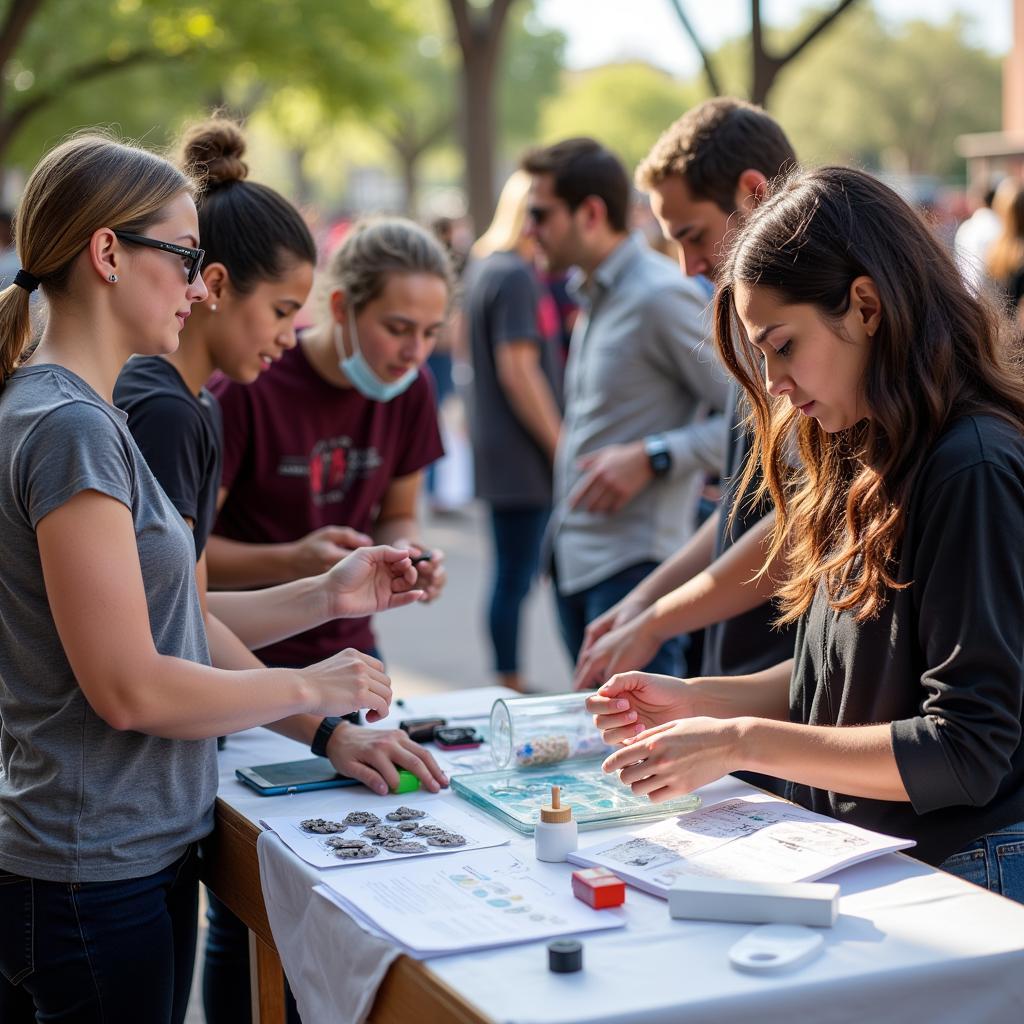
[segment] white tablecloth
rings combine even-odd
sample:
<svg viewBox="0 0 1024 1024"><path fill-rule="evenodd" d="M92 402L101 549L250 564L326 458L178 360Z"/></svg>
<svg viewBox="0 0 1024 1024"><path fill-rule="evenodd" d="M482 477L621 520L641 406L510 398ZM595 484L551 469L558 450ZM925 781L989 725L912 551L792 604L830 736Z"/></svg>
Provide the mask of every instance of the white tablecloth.
<svg viewBox="0 0 1024 1024"><path fill-rule="evenodd" d="M584 937L584 971L568 976L548 972L545 943L432 959L429 966L444 981L493 1020L518 1024L668 1024L729 1024L746 1019L762 1024L857 1022L861 1024L1016 1024L1024 1019L1024 908L900 855L888 855L829 877L842 887L838 925L826 931L824 954L799 970L778 976L742 974L729 966L726 952L751 926L671 920L666 902L629 888L627 928ZM321 876L272 835L264 834L257 843L264 891L272 931L303 1018L312 1024L361 1022L369 1011L376 989L397 952L389 941L361 929L342 911L310 890ZM272 798L260 797L233 778L236 767L304 757L301 746L260 729L232 737L221 757L220 797L255 822L262 814L313 814L319 798L317 792ZM491 688L412 700L396 717L486 711L500 690ZM750 790L740 782L727 778L701 792L707 803ZM381 798L354 788L345 795L372 808ZM516 844L529 849L533 841L510 832ZM483 814L450 793L462 811ZM582 843L615 833L581 833ZM553 867L564 872L568 889L570 865Z"/></svg>

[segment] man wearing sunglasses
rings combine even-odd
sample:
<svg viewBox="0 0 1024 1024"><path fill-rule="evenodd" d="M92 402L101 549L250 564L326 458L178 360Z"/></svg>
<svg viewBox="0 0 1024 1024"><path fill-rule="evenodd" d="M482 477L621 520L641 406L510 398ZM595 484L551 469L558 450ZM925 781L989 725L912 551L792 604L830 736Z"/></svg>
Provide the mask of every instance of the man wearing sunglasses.
<svg viewBox="0 0 1024 1024"><path fill-rule="evenodd" d="M555 508L549 529L560 621L565 644L575 662L587 624L615 604L693 533L698 496L707 472L719 473L724 449L724 419L712 412L723 408L727 393L726 378L707 343L706 294L694 281L681 277L671 261L651 250L641 236L627 232L630 184L624 167L615 155L593 140L579 137L528 154L521 166L532 176L528 226L555 273L577 267L573 288L583 308L573 333L566 373L566 411L555 463ZM668 639L646 666L648 671L674 675L684 673L682 638Z"/></svg>

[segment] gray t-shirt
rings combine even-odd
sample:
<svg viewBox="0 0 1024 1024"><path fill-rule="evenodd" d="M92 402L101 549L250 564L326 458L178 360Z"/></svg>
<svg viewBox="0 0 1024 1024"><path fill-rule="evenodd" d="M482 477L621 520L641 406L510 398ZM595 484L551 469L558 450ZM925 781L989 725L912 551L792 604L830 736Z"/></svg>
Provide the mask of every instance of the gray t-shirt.
<svg viewBox="0 0 1024 1024"><path fill-rule="evenodd" d="M68 883L139 878L164 868L211 830L217 781L215 740L182 741L113 729L94 712L77 683L58 636L47 599L35 531L39 521L83 490L94 490L122 502L132 513L154 644L161 654L209 664L209 654L194 575L195 552L191 533L154 478L127 429L125 414L111 407L83 380L60 366L42 365L18 369L0 392L0 696L0 869L34 878ZM116 643L118 623L110 622L110 637Z"/></svg>
<svg viewBox="0 0 1024 1024"><path fill-rule="evenodd" d="M544 336L540 316L541 288L530 265L515 252L498 252L469 267L466 308L474 376L470 405L470 425L474 456L474 475L477 496L500 508L545 508L552 502L552 467L550 459L513 410L497 372L497 349L504 344L521 341L535 342L538 350L539 366L557 400L561 390L554 339Z"/></svg>

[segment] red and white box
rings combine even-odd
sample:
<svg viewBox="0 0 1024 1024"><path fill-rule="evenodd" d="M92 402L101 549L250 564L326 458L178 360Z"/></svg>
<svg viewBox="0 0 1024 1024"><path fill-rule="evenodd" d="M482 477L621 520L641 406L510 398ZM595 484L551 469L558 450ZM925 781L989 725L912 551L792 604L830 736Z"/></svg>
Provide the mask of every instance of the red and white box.
<svg viewBox="0 0 1024 1024"><path fill-rule="evenodd" d="M625 902L625 882L608 869L601 866L572 871L572 888L575 896L595 909L611 908L621 905Z"/></svg>

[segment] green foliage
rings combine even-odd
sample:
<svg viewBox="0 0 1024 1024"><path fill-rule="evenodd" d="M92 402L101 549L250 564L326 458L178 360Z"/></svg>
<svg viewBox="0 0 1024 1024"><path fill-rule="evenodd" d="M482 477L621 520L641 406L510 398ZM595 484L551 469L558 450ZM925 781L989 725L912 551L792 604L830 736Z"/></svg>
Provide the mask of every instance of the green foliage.
<svg viewBox="0 0 1024 1024"><path fill-rule="evenodd" d="M328 114L357 108L369 112L383 103L401 77L393 54L412 33L407 6L395 0L340 3L335 0L295 0L291 2L216 0L192 4L167 0L49 0L41 6L13 58L3 70L4 116L16 115L22 105L40 103L40 109L21 125L5 163L31 164L54 139L83 124L116 123L127 133L160 142L172 135L183 114L234 98L246 109L277 87L314 90L319 106Z"/></svg>
<svg viewBox="0 0 1024 1024"><path fill-rule="evenodd" d="M446 0L432 0L415 5L416 31L405 44L398 62L404 71L385 108L371 121L374 129L389 147L394 168L407 179L407 188L414 189L425 164L451 171L453 156L460 145L459 130L461 75L461 54L455 41ZM533 3L520 1L509 13L501 65L498 70L498 131L500 158L512 161L536 136L541 100L557 91L565 42L563 34L540 25L534 16ZM362 120L357 115L350 119L345 135L356 138L362 134L352 122Z"/></svg>
<svg viewBox="0 0 1024 1024"><path fill-rule="evenodd" d="M958 15L940 25L919 21L891 25L881 20L873 8L865 4L851 10L781 73L770 99L772 112L785 127L802 159L808 162L852 162L886 170L947 176L963 174L963 163L954 149L955 138L964 132L998 130L1000 121L1001 76L999 59L968 43L969 21Z"/></svg>
<svg viewBox="0 0 1024 1024"><path fill-rule="evenodd" d="M535 141L539 130L542 104L559 92L567 38L559 31L548 29L538 22L530 4L520 4L511 11L507 32L504 62L500 84L499 107L499 136L504 158L514 160L520 151Z"/></svg>
<svg viewBox="0 0 1024 1024"><path fill-rule="evenodd" d="M624 63L566 75L562 92L544 105L541 120L541 141L548 143L570 136L589 135L598 139L618 154L630 170L645 156L660 133L689 107L703 97L701 88L697 83L685 84L646 64Z"/></svg>

